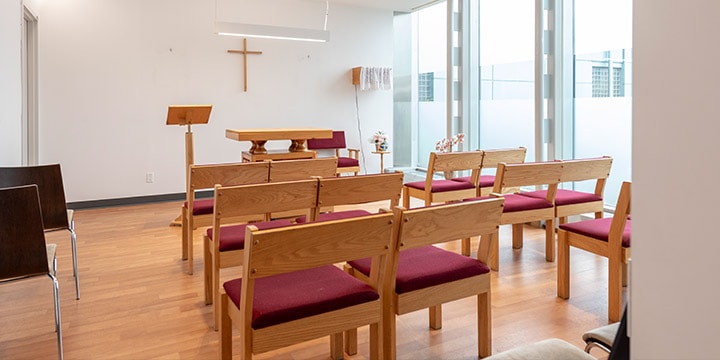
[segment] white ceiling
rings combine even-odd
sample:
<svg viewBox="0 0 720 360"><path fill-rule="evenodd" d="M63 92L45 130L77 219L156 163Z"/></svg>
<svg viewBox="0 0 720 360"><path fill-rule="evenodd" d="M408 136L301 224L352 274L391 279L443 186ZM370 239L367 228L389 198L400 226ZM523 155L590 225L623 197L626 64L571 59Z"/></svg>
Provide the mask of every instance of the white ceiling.
<svg viewBox="0 0 720 360"><path fill-rule="evenodd" d="M330 7L334 3L338 3L351 5L361 7L366 7L377 8L408 12L416 8L429 3L436 2L433 0L330 0Z"/></svg>

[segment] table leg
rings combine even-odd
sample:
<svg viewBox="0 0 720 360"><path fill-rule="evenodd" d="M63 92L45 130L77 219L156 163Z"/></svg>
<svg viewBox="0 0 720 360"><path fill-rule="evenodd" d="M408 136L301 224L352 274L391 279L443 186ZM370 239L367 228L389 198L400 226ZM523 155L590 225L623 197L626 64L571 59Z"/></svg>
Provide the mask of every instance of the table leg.
<svg viewBox="0 0 720 360"><path fill-rule="evenodd" d="M249 151L250 153L255 154L266 154L267 152L266 148L264 147L267 140L254 140L250 142L252 143L252 145Z"/></svg>
<svg viewBox="0 0 720 360"><path fill-rule="evenodd" d="M288 150L291 152L301 152L306 151L305 143L305 139L293 139L292 141L291 139L291 144Z"/></svg>

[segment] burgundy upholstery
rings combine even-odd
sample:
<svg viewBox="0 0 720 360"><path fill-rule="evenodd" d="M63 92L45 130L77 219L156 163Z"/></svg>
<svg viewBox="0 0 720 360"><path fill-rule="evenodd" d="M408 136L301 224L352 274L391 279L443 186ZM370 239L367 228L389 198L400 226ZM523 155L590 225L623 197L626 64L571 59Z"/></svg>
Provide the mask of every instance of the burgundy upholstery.
<svg viewBox="0 0 720 360"><path fill-rule="evenodd" d="M479 179L480 187L493 187L494 185L495 176L493 175L480 175ZM467 182L471 182L471 178L470 176L466 176L464 177L460 177L451 179L451 180L456 181Z"/></svg>
<svg viewBox="0 0 720 360"><path fill-rule="evenodd" d="M196 199L194 202L193 211L193 215L204 215L213 213L214 203L214 199L209 198L207 199ZM186 201L183 206L188 209L188 202Z"/></svg>
<svg viewBox="0 0 720 360"><path fill-rule="evenodd" d="M607 242L612 220L612 218L603 218L599 219L594 219L570 223L560 225L560 229L565 230L583 235ZM631 221L627 219L622 238L622 247L630 247Z"/></svg>
<svg viewBox="0 0 720 360"><path fill-rule="evenodd" d="M352 167L359 166L359 161L356 159L351 158L347 157L338 157L338 163L337 167L341 168L344 167Z"/></svg>
<svg viewBox="0 0 720 360"><path fill-rule="evenodd" d="M479 179L480 187L494 187L495 177L494 175L481 175Z"/></svg>
<svg viewBox="0 0 720 360"><path fill-rule="evenodd" d="M220 239L219 252L238 250L244 249L245 235L247 225L253 225L262 230L290 226L294 224L291 221L286 219L279 219L265 222L258 222L247 224L224 226L220 228ZM207 231L208 238L212 241L213 239L213 229L211 226Z"/></svg>
<svg viewBox="0 0 720 360"><path fill-rule="evenodd" d="M458 190L473 189L474 187L472 183L468 182L448 180L432 180L432 186L431 191L435 193L438 192L454 191ZM405 183L404 186L405 186L421 190L425 190L425 181L418 181L414 182Z"/></svg>
<svg viewBox="0 0 720 360"><path fill-rule="evenodd" d="M592 193L589 193L563 189L557 189L555 201L555 204L559 206L576 204L599 201L603 201L603 198ZM547 195L547 190L537 190L539 191L522 192L521 195L545 199Z"/></svg>
<svg viewBox="0 0 720 360"><path fill-rule="evenodd" d="M325 213L321 213L316 221L325 221L345 219L368 215L372 214L368 211L364 210L348 210L344 211ZM307 221L306 216L301 216L296 219L296 223L306 223Z"/></svg>
<svg viewBox="0 0 720 360"><path fill-rule="evenodd" d="M345 308L379 299L379 295L372 287L342 271L333 265L288 273L257 279L255 283L255 292L253 301L252 322L252 328L258 329ZM242 282L241 278L225 282L223 287L235 306L239 307Z"/></svg>
<svg viewBox="0 0 720 360"><path fill-rule="evenodd" d="M434 246L426 246L400 252L396 280L396 293L400 294L483 274L491 271L486 265L472 258L438 248ZM365 275L370 273L371 258L367 258L350 262L350 265Z"/></svg>
<svg viewBox="0 0 720 360"><path fill-rule="evenodd" d="M339 149L346 148L345 134L344 131L332 131L332 138L328 139L307 139L307 148L311 150L320 149Z"/></svg>
<svg viewBox="0 0 720 360"><path fill-rule="evenodd" d="M544 199L537 198L515 194L503 194L504 201L503 210L504 213L533 210L548 208L552 208L554 205ZM481 197L476 197L462 200L465 201L469 201L491 199L496 197L490 196L485 196Z"/></svg>

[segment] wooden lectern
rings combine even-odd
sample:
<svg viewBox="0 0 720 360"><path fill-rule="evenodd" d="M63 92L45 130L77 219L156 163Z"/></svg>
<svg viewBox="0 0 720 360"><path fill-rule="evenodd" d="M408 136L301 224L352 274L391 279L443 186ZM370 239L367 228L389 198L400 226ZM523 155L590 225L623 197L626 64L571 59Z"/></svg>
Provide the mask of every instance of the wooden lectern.
<svg viewBox="0 0 720 360"><path fill-rule="evenodd" d="M187 184L189 166L194 164L193 133L192 135L191 125L196 124L207 124L212 109L212 105L170 105L168 109L166 125L172 125L187 126L187 130L185 134L185 179ZM181 220L179 216L170 225L179 225Z"/></svg>

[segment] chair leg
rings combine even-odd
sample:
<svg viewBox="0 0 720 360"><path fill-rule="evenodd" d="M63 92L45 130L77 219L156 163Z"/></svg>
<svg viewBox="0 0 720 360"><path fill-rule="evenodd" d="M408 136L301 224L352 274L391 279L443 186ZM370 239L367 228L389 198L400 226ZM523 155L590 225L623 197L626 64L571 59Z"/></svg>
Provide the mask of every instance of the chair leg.
<svg viewBox="0 0 720 360"><path fill-rule="evenodd" d="M68 229L70 233L71 237L71 241L73 261L73 267L75 283L76 296L76 300L80 300L80 292L79 273L77 259L77 251L76 238L76 234L74 230L74 219L69 220L69 227Z"/></svg>
<svg viewBox="0 0 720 360"><path fill-rule="evenodd" d="M187 238L187 230L188 226L187 221L187 210L188 209L183 206L181 209L181 220L182 252L182 260L186 260L188 259Z"/></svg>
<svg viewBox="0 0 720 360"><path fill-rule="evenodd" d="M480 358L490 356L492 351L492 328L491 305L490 292L485 292L481 294L478 294L477 298L478 344L478 354Z"/></svg>
<svg viewBox="0 0 720 360"><path fill-rule="evenodd" d="M521 223L519 224L512 224L512 245L514 249L519 249L523 247L523 224Z"/></svg>
<svg viewBox="0 0 720 360"><path fill-rule="evenodd" d="M410 199L409 192L408 188L404 186L402 189L403 206L405 209L409 209L410 207Z"/></svg>
<svg viewBox="0 0 720 360"><path fill-rule="evenodd" d="M621 262L622 272L622 285L623 287L627 287L628 283L628 272L627 267L628 269L628 264L625 262Z"/></svg>
<svg viewBox="0 0 720 360"><path fill-rule="evenodd" d="M557 276L557 296L564 299L569 299L570 282L569 273L570 251L567 237L569 235L566 231L561 229L562 230L558 230L558 253Z"/></svg>
<svg viewBox="0 0 720 360"><path fill-rule="evenodd" d="M220 359L225 360L232 360L232 321L228 313L229 299L227 295L223 293L220 297L221 315L221 321L219 329L220 347L219 345L220 353Z"/></svg>
<svg viewBox="0 0 720 360"><path fill-rule="evenodd" d="M214 298L213 300L212 285L212 253L210 249L209 239L205 235L203 238L203 276L205 299L205 304L208 305L213 304Z"/></svg>
<svg viewBox="0 0 720 360"><path fill-rule="evenodd" d="M608 277L608 317L611 322L616 322L620 321L621 314L622 292L622 268L620 259L615 256L609 256L608 261L609 276Z"/></svg>
<svg viewBox="0 0 720 360"><path fill-rule="evenodd" d="M330 335L330 346L331 358L334 360L343 360L343 333L337 333Z"/></svg>
<svg viewBox="0 0 720 360"><path fill-rule="evenodd" d="M466 256L470 256L471 254L471 238L466 238L461 240L461 251L462 255Z"/></svg>
<svg viewBox="0 0 720 360"><path fill-rule="evenodd" d="M369 333L370 339L369 337L370 349L370 360L376 360L381 358L380 347L382 342L379 336L380 332L380 327L378 323L374 323L369 325Z"/></svg>
<svg viewBox="0 0 720 360"><path fill-rule="evenodd" d="M194 264L193 260L194 256L193 252L194 240L194 222L192 218L188 218L186 231L187 233L187 243L186 241L187 249L188 273L188 274L192 275L194 270Z"/></svg>
<svg viewBox="0 0 720 360"><path fill-rule="evenodd" d="M396 314L394 308L385 306L383 310L383 326L381 327L382 335L382 347L383 359L396 359Z"/></svg>
<svg viewBox="0 0 720 360"><path fill-rule="evenodd" d="M551 262L555 261L555 233L554 222L553 218L551 218L546 220L545 233L546 231L546 261Z"/></svg>
<svg viewBox="0 0 720 360"><path fill-rule="evenodd" d="M442 328L442 305L440 304L436 305L429 308L429 327L435 330L438 330Z"/></svg>
<svg viewBox="0 0 720 360"><path fill-rule="evenodd" d="M63 352L62 333L62 327L60 310L59 293L59 285L56 277L52 274L48 273L48 275L51 279L53 283L54 304L55 310L55 317L56 327L58 346L58 359L63 360L64 356Z"/></svg>
<svg viewBox="0 0 720 360"><path fill-rule="evenodd" d="M357 330L358 329L354 328L349 330L345 331L344 336L344 340L343 345L344 343L345 352L349 355L357 355Z"/></svg>
<svg viewBox="0 0 720 360"><path fill-rule="evenodd" d="M495 271L499 271L499 239L500 241L499 234L499 228L495 233L492 239L492 250L490 256L490 266L491 270Z"/></svg>

